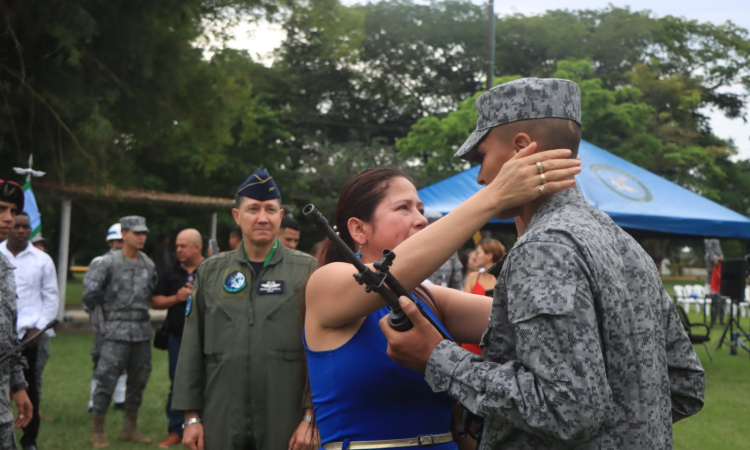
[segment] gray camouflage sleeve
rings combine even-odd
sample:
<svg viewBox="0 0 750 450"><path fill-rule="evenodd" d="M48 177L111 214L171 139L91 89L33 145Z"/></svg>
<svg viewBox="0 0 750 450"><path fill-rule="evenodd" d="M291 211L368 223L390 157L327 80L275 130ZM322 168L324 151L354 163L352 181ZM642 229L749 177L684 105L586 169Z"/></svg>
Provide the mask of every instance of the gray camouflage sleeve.
<svg viewBox="0 0 750 450"><path fill-rule="evenodd" d="M663 297L666 337L666 346L668 373L670 385L672 408L672 421L675 422L695 414L702 409L704 402L705 380L705 373L700 362L680 320L674 303L665 291Z"/></svg>
<svg viewBox="0 0 750 450"><path fill-rule="evenodd" d="M512 264L504 271L507 296L508 323L490 323L490 337L493 326L513 328L516 339L514 350L517 357L511 360L492 362L471 358L470 353L447 341L441 342L434 350L428 363L426 379L434 391L446 391L471 411L488 419L509 421L516 427L535 434L572 442L589 440L604 425L607 410L611 408L611 391L607 381L591 291L585 274L587 270L583 261L572 248L558 243L523 243L504 264ZM497 318L494 310L492 320Z"/></svg>
<svg viewBox="0 0 750 450"><path fill-rule="evenodd" d="M112 264L112 258L107 255L90 266L84 277L83 286L82 300L85 305L92 310L102 301L110 275Z"/></svg>

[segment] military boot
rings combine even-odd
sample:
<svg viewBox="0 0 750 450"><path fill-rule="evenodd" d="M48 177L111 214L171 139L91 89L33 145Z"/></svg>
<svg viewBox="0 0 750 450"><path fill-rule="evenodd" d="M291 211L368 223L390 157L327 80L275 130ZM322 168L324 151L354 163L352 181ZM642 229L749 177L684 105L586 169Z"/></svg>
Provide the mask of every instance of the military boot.
<svg viewBox="0 0 750 450"><path fill-rule="evenodd" d="M96 415L96 414L92 416L92 423L93 427L91 439L90 439L92 444L94 448L106 448L110 446L106 439L104 432L104 427L105 415Z"/></svg>
<svg viewBox="0 0 750 450"><path fill-rule="evenodd" d="M151 440L137 430L137 412L126 412L124 418L123 427L119 436L119 440L146 444L151 443Z"/></svg>

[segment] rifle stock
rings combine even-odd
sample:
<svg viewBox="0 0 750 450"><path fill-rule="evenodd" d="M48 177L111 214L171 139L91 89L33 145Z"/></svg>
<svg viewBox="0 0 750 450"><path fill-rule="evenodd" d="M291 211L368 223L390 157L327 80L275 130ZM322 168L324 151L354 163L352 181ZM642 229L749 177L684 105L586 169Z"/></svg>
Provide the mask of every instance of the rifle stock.
<svg viewBox="0 0 750 450"><path fill-rule="evenodd" d="M59 322L56 318L50 322L41 330L36 333L27 339L26 339L7 351L0 354L0 364L4 363L7 359L23 350L28 344L44 333L51 328L57 325Z"/></svg>

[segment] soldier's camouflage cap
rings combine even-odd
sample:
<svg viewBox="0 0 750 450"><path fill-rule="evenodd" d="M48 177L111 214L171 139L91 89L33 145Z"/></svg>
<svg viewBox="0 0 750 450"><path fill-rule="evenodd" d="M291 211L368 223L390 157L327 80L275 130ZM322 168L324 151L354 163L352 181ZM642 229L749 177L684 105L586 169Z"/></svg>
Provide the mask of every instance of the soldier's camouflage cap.
<svg viewBox="0 0 750 450"><path fill-rule="evenodd" d="M496 86L484 93L477 99L476 104L478 114L477 127L454 155L471 162L478 162L476 147L492 128L511 123L524 120L548 118L559 118L572 120L581 125L581 98L579 85L569 80L556 79L523 78Z"/></svg>
<svg viewBox="0 0 750 450"><path fill-rule="evenodd" d="M129 230L133 232L144 232L148 233L149 231L146 225L146 219L141 216L125 216L120 219L121 231Z"/></svg>

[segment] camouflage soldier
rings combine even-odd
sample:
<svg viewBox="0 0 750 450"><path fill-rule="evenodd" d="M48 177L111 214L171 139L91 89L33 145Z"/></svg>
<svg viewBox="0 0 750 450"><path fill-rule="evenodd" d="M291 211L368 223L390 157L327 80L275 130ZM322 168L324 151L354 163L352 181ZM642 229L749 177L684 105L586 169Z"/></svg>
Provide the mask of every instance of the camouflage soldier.
<svg viewBox="0 0 750 450"><path fill-rule="evenodd" d="M137 431L137 414L151 371L151 348L150 341L152 332L148 310L157 278L154 263L140 251L144 245L148 231L144 217L128 216L120 219L124 245L122 249L106 255L89 270L84 279L83 302L93 311L98 304L102 306L105 323L103 329L104 341L94 375L98 383L94 394L92 443L94 447L108 447L103 427L105 417L118 377L124 372L128 372L125 405L125 418L119 440L149 443L149 439Z"/></svg>
<svg viewBox="0 0 750 450"><path fill-rule="evenodd" d="M84 309L89 313L90 321L94 334L94 339L91 352L92 359L95 370L101 354L101 350L104 340L104 328L105 320L101 303L98 303L96 307L92 310L84 305ZM109 227L106 237L106 241L110 249L106 254L94 258L89 265L89 270L94 270L95 265L99 263L107 254L111 254L116 250L122 249L123 245L121 226L119 222ZM120 410L124 409L127 374L123 374L118 379L114 394L114 408ZM96 378L92 376L91 384L89 406L88 404L89 413L93 412L93 404L94 394L97 384Z"/></svg>
<svg viewBox="0 0 750 450"><path fill-rule="evenodd" d="M482 357L477 357L435 334L409 303L405 309L415 323L414 329L401 334L380 323L389 341L391 356L399 363L425 373L425 379L435 392L446 392L485 420L480 449L619 449L672 448L672 423L698 412L703 404L705 375L677 315L675 306L663 287L653 261L637 243L602 212L586 203L578 190L572 189L548 196L545 191L546 179L544 163L536 163L540 183L537 188L542 197L501 213L497 217L514 217L520 238L506 256L490 270L497 278L489 325L482 338ZM524 149L548 150L562 147L577 152L580 139L580 89L574 82L552 79L521 79L492 88L477 100L479 116L477 129L455 155L481 164L478 183L490 183L512 156Z"/></svg>
<svg viewBox="0 0 750 450"><path fill-rule="evenodd" d="M26 392L27 385L23 375L24 362L19 353L0 365L0 450L17 449L13 428L27 427L32 418L33 408ZM4 256L0 254L0 323L0 352L5 352L18 343L18 338L16 328L16 291L13 267ZM23 188L14 182L0 180L0 240L5 239L14 225L16 213L23 210L24 202ZM11 403L11 397L18 407L18 416L14 421Z"/></svg>

